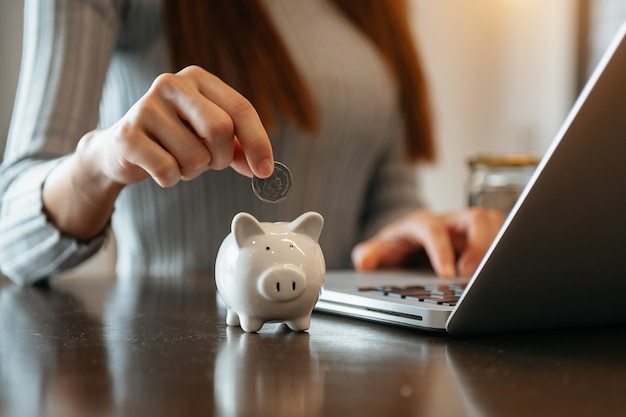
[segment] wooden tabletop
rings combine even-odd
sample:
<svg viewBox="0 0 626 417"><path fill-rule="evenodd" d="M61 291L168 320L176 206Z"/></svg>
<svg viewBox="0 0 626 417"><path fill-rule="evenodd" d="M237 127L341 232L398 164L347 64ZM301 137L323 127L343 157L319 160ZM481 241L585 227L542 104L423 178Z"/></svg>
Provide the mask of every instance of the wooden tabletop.
<svg viewBox="0 0 626 417"><path fill-rule="evenodd" d="M0 415L5 417L56 416L290 416L573 416L622 415L626 412L626 328L596 329L458 339L318 313L314 313L309 332L296 333L279 324L266 324L257 335L225 326L225 310L218 300L211 277L199 277L180 280L133 279L100 279L82 277L60 280L48 288L22 288L0 278Z"/></svg>

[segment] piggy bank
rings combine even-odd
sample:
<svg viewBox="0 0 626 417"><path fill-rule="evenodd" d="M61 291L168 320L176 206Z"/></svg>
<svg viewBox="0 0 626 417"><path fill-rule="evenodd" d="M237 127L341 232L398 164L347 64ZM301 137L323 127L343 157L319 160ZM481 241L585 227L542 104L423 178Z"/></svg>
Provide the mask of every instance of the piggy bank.
<svg viewBox="0 0 626 417"><path fill-rule="evenodd" d="M323 217L315 212L307 212L289 223L278 223L260 222L249 213L239 213L233 219L230 233L224 240L216 257L215 277L218 291L227 307L226 323L231 326L240 325L245 332L256 332L267 322L284 322L291 330L302 331L309 329L312 310L318 299L325 280L325 261L318 241L323 225Z"/></svg>

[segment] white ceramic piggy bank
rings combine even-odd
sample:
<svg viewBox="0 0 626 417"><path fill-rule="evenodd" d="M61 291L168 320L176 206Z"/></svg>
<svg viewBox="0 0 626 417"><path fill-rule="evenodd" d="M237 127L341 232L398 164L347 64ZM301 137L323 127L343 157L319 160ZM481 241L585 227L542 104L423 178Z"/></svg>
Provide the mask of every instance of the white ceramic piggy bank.
<svg viewBox="0 0 626 417"><path fill-rule="evenodd" d="M323 225L323 217L315 212L308 212L289 223L278 223L260 222L248 213L239 213L233 218L231 232L224 240L217 254L215 276L218 291L227 306L227 324L233 326L240 325L245 332L257 332L265 322L276 321L286 323L292 330L303 331L309 329L312 310L319 297L325 278L325 261L318 241Z"/></svg>

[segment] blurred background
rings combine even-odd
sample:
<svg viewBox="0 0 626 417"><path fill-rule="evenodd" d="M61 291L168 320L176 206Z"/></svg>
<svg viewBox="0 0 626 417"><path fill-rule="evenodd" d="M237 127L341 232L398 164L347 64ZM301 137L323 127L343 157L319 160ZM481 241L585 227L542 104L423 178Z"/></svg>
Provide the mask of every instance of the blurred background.
<svg viewBox="0 0 626 417"><path fill-rule="evenodd" d="M588 76L626 16L626 2L622 0L413 0L412 18L431 90L439 155L437 162L421 168L419 176L425 201L434 210L456 209L467 204L468 157L476 153L515 152L542 154L548 147ZM0 1L0 144L3 149L9 125L20 63L23 4L21 0Z"/></svg>

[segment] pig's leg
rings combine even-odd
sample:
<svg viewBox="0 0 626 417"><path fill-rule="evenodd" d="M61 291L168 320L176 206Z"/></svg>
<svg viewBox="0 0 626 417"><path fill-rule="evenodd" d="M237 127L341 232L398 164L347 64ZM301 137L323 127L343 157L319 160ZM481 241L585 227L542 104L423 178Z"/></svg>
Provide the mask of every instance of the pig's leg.
<svg viewBox="0 0 626 417"><path fill-rule="evenodd" d="M290 320L285 322L289 328L295 331L304 331L309 329L311 316L310 315L306 315L295 319L294 320Z"/></svg>
<svg viewBox="0 0 626 417"><path fill-rule="evenodd" d="M241 323L240 322L238 314L229 308L227 310L226 324L230 326L237 326Z"/></svg>
<svg viewBox="0 0 626 417"><path fill-rule="evenodd" d="M264 321L256 318L252 318L248 316L239 315L240 324L241 328L246 332L256 332L264 325Z"/></svg>

